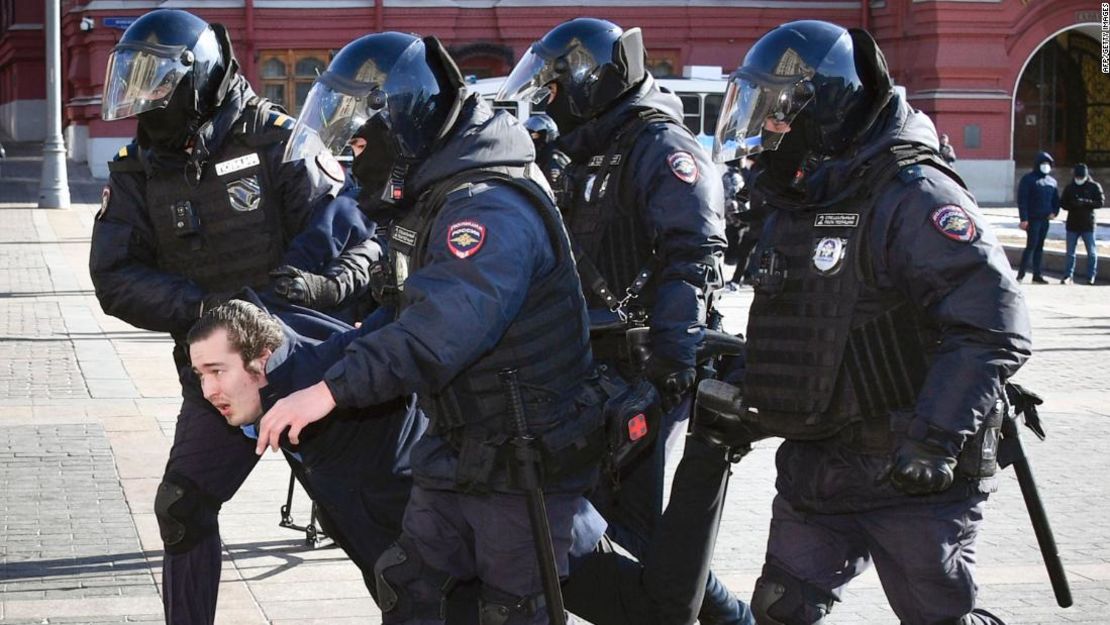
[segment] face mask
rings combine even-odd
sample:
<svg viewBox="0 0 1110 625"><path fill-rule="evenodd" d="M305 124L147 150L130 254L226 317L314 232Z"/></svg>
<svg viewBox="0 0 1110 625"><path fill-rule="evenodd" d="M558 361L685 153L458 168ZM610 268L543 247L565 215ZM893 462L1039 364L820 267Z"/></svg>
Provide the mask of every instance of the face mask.
<svg viewBox="0 0 1110 625"><path fill-rule="evenodd" d="M389 136L381 125L372 121L363 126L354 136L367 140L366 148L352 160L351 173L360 185L359 202L372 202L380 197L387 182L395 160Z"/></svg>
<svg viewBox="0 0 1110 625"><path fill-rule="evenodd" d="M143 112L137 116L140 144L164 151L176 151L184 149L188 141L199 130L199 117L194 107L192 90L187 80L179 85L166 107Z"/></svg>
<svg viewBox="0 0 1110 625"><path fill-rule="evenodd" d="M1076 177L1073 182L1077 185L1081 185L1085 183L1087 179L1087 177Z"/></svg>
<svg viewBox="0 0 1110 625"><path fill-rule="evenodd" d="M571 112L569 96L566 93L565 89L560 88L557 92L557 96L548 104L544 112L550 116L555 122L558 127L561 134L566 134L571 132L584 124L586 120L580 118Z"/></svg>
<svg viewBox="0 0 1110 625"><path fill-rule="evenodd" d="M1051 171L1051 165L1047 163L1041 163L1039 166L1039 171L1044 174L1049 174Z"/></svg>

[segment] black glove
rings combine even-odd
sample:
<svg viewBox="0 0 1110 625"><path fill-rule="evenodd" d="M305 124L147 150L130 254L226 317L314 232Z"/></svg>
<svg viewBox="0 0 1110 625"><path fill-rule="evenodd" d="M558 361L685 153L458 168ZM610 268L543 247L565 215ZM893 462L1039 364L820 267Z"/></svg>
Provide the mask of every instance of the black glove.
<svg viewBox="0 0 1110 625"><path fill-rule="evenodd" d="M338 283L332 278L307 272L288 265L284 265L270 272L273 288L276 293L291 302L312 308L328 308L339 304L339 290Z"/></svg>
<svg viewBox="0 0 1110 625"><path fill-rule="evenodd" d="M696 370L691 366L662 357L653 354L647 361L645 375L656 387L660 395L664 411L669 411L682 401L684 395L691 390L696 380Z"/></svg>
<svg viewBox="0 0 1110 625"><path fill-rule="evenodd" d="M894 487L908 495L924 495L941 492L951 487L955 476L954 471L957 465L957 459L949 455L947 451L935 446L907 439L898 449L888 470L890 480Z"/></svg>

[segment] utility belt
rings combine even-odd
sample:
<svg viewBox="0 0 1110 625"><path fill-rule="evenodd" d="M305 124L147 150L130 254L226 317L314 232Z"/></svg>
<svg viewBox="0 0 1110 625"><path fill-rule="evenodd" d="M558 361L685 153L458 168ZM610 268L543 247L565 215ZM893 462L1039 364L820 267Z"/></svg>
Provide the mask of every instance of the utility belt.
<svg viewBox="0 0 1110 625"><path fill-rule="evenodd" d="M1002 423L1007 408L999 399L993 410L989 412L974 435L966 440L957 459L956 473L970 480L979 480L992 477L998 472L998 448ZM865 417L863 422L850 425L836 435L844 445L861 453L872 455L886 455L892 452L903 437L913 409L895 411L881 416Z"/></svg>
<svg viewBox="0 0 1110 625"><path fill-rule="evenodd" d="M574 417L559 422L545 431L533 434L539 453L541 483L550 483L575 474L599 462L604 454L606 446L604 409L606 394L595 381L585 385L571 408L564 409ZM506 471L512 488L523 488L511 441L513 437L507 423L493 431L476 424L448 429L441 434L457 454L456 485L464 492L484 493L489 491L496 474ZM550 404L531 403L525 407L531 411L549 408Z"/></svg>
<svg viewBox="0 0 1110 625"><path fill-rule="evenodd" d="M653 443L662 417L659 395L654 386L642 377L630 383L617 372L601 365L596 376L587 381L574 403L575 418L558 424L547 431L535 435L540 461L540 472L543 483L553 482L598 465L612 476L638 456ZM503 431L485 434L478 433L475 428L455 428L442 434L458 455L456 483L464 492L486 492L496 472L500 469L506 470L511 488L522 488L511 442L513 435Z"/></svg>

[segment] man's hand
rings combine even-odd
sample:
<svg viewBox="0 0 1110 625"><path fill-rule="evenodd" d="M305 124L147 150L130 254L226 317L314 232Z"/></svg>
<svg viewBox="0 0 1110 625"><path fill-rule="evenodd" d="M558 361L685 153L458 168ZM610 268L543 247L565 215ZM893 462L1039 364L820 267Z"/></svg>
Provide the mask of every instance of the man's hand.
<svg viewBox="0 0 1110 625"><path fill-rule="evenodd" d="M656 387L661 397L664 410L670 410L680 403L687 392L691 390L696 380L696 373L693 367L658 356L653 354L647 361L645 375Z"/></svg>
<svg viewBox="0 0 1110 625"><path fill-rule="evenodd" d="M1028 221L1021 221L1019 224L1019 228L1022 230L1027 230L1028 228Z"/></svg>
<svg viewBox="0 0 1110 625"><path fill-rule="evenodd" d="M291 266L286 265L269 272L274 291L279 295L291 302L313 308L326 308L336 306L339 302L339 290L338 283L332 278L307 272Z"/></svg>
<svg viewBox="0 0 1110 625"><path fill-rule="evenodd" d="M910 495L924 495L941 492L951 487L954 480L954 471L957 465L957 459L948 455L946 451L938 447L912 440L906 440L895 453L889 472L891 483L899 490Z"/></svg>
<svg viewBox="0 0 1110 625"><path fill-rule="evenodd" d="M1058 214L1058 212L1055 212L1050 215L1050 220L1055 219L1057 218Z"/></svg>
<svg viewBox="0 0 1110 625"><path fill-rule="evenodd" d="M289 441L293 444L299 444L299 435L305 427L325 417L335 408L336 403L327 385L322 381L312 386L294 393L278 401L262 418L259 424L258 440L256 446L256 454L261 455L268 446L275 452L279 449L281 435L288 427L289 433Z"/></svg>

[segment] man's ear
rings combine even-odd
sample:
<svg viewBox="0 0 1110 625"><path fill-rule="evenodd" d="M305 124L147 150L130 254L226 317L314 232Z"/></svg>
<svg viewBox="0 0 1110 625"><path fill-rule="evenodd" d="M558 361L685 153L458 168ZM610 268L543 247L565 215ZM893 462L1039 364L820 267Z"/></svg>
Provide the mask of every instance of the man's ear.
<svg viewBox="0 0 1110 625"><path fill-rule="evenodd" d="M268 348L264 348L260 355L249 364L254 374L261 376L265 382L266 368L267 364L272 355L272 351Z"/></svg>

